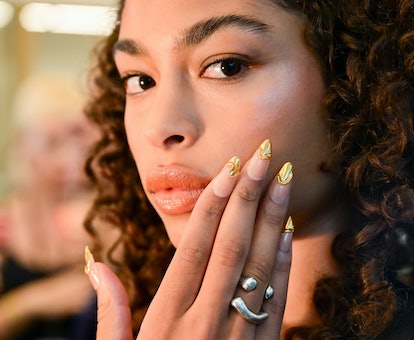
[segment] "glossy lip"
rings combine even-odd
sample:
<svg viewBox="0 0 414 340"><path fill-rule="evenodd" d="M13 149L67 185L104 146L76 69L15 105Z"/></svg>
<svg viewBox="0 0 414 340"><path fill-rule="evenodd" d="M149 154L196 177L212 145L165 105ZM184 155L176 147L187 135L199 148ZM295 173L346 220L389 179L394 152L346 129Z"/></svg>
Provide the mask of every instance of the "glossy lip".
<svg viewBox="0 0 414 340"><path fill-rule="evenodd" d="M150 198L156 209L163 213L170 215L184 214L192 211L198 199L203 191L210 181L204 177L200 177L192 172L182 168L174 166L167 166L160 168L154 169L148 176L146 180L146 185L147 189L150 194Z"/></svg>

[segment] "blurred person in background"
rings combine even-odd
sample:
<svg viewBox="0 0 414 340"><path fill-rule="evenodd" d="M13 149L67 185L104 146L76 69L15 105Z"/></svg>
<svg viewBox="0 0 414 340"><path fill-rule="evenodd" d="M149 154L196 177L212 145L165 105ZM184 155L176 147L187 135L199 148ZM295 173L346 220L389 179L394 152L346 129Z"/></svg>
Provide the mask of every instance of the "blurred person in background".
<svg viewBox="0 0 414 340"><path fill-rule="evenodd" d="M83 271L83 250L89 239L83 227L83 221L93 193L83 170L84 160L91 144L96 140L98 132L91 127L82 113L84 101L80 85L68 76L61 74L37 74L29 77L23 82L16 95L13 119L15 130L9 164L11 187L10 197L0 213L0 249L2 254L0 288L0 339L77 339L93 339L96 325L95 296Z"/></svg>

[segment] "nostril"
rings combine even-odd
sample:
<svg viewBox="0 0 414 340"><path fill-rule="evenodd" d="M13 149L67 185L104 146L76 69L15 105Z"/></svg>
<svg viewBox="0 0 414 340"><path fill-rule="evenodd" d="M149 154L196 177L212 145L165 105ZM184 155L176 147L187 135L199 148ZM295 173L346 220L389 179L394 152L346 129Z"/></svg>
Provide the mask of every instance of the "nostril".
<svg viewBox="0 0 414 340"><path fill-rule="evenodd" d="M165 138L164 144L167 146L174 144L178 144L183 142L184 140L184 136L178 135L175 135L171 136L166 139Z"/></svg>

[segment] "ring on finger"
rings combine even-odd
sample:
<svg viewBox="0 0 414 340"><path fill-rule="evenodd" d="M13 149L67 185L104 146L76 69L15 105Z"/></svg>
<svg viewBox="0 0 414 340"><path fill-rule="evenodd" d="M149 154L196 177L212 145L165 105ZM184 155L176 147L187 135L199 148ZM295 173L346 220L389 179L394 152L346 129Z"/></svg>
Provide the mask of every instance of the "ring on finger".
<svg viewBox="0 0 414 340"><path fill-rule="evenodd" d="M264 298L266 300L267 300L271 299L274 295L274 291L273 287L269 285L269 287L268 285L265 291Z"/></svg>
<svg viewBox="0 0 414 340"><path fill-rule="evenodd" d="M268 319L269 315L268 313L264 312L260 312L257 314L251 311L246 305L244 301L241 297L236 297L231 300L231 306L244 318L248 321L252 323L257 324L261 323L267 319Z"/></svg>
<svg viewBox="0 0 414 340"><path fill-rule="evenodd" d="M244 277L242 276L239 281L239 284L244 290L249 292L255 290L258 284L257 280L253 277ZM266 300L271 299L274 295L274 290L272 286L268 285L265 291L264 298Z"/></svg>
<svg viewBox="0 0 414 340"><path fill-rule="evenodd" d="M239 281L239 285L246 291L252 291L256 289L258 283L256 279L253 277L244 277L242 276Z"/></svg>

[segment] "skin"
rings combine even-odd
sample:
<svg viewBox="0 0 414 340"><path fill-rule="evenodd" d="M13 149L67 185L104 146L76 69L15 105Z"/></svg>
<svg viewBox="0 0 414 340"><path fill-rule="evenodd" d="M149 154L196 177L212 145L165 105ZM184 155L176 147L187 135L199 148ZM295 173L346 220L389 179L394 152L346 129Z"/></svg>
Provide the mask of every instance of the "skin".
<svg viewBox="0 0 414 340"><path fill-rule="evenodd" d="M127 39L145 49L145 53L140 55L117 49L114 57L122 77L130 76L128 85L133 92L141 89L132 83L138 78L130 75L143 73L153 79L155 86L142 93L128 94L125 115L125 125L130 146L138 167L144 188L153 203L153 196L146 185L148 176L154 169L171 166L191 171L201 178L211 180L232 156L237 155L245 163L264 139L271 138L273 145L273 161L270 167L268 181L286 161L293 162L295 169L295 190L291 203L291 209L293 214L319 214L320 205L331 197L333 182L331 177L320 171L320 165L325 162L330 152L327 128L320 109L320 105L324 92L324 85L318 63L307 48L303 39L303 23L300 18L286 13L265 1L230 1L224 7L222 2L183 1L171 3L164 1L147 2L137 1L127 1L122 18L120 40ZM235 13L251 17L269 26L267 33L252 33L237 27L222 28L196 45L176 46L176 38L194 24L208 18L223 16ZM234 77L222 79L223 73L207 66L217 59L229 57L246 59L247 67ZM168 215L155 206L163 220L172 242L177 246L182 232L182 226L190 214ZM183 141L174 140L171 136L183 136ZM189 10L180 11L183 6Z"/></svg>
<svg viewBox="0 0 414 340"><path fill-rule="evenodd" d="M158 338L243 339L275 339L280 330L297 322L316 321L310 302L311 287L319 275L336 270L330 259L329 250L332 238L341 227L342 207L333 203L337 192L334 173L321 171L322 165L330 162L331 154L327 125L321 107L325 86L319 65L303 39L304 22L301 18L285 11L268 1L203 1L127 0L121 20L120 37L114 51L116 64L127 89L125 125L129 143L146 193L164 222L167 231L177 251L145 318L139 335L140 339ZM92 278L98 293L101 319L98 330L98 339L108 339L126 305L118 284L105 267L99 263ZM229 301L235 296L242 296L248 306L257 312L262 309L270 313L269 320L257 326L247 322L229 309ZM288 212L292 216L296 227L293 249L294 256L285 314L284 309L291 257L290 239L285 234L279 238ZM189 33L207 19L230 17L231 25L219 25L215 29L196 38ZM294 164L294 184L280 185L274 177L286 160ZM259 278L258 290L247 294L236 285L241 274ZM185 191L195 183L202 193L194 206L187 201L180 206L173 198L185 196ZM239 156L244 167L237 178L229 178L226 162L234 155ZM268 161L259 160L255 150L268 137L273 145L272 159ZM240 71L225 77L220 68L223 59L242 60ZM155 183L165 181L163 195L176 205L170 210L160 203ZM264 304L260 293L269 283L275 288L276 296ZM234 22L235 16L255 21L254 30L251 24ZM217 188L226 188L226 195L217 195ZM121 308L107 308L111 303Z"/></svg>

